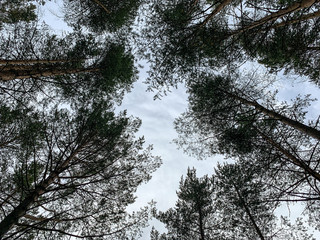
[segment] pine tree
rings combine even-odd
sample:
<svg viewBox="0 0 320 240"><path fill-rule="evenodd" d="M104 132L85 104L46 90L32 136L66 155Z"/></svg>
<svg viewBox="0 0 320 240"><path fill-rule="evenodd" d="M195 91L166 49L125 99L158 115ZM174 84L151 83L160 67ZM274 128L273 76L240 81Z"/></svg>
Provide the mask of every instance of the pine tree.
<svg viewBox="0 0 320 240"><path fill-rule="evenodd" d="M94 109L79 108L76 115L72 115L65 110L54 109L46 115L42 114L36 128L24 132L25 138L29 140L24 144L20 144L18 149L1 156L1 185L0 190L1 208L0 235L1 239L9 239L22 237L51 238L85 237L116 238L120 239L128 232L133 231L147 220L145 210L136 216L129 216L125 211L126 206L134 201L133 195L139 184L149 179L151 174L159 165L159 160L150 155L150 149L142 149L143 139L134 139L133 135L140 125L140 121L127 118L124 113L117 116L112 112L106 110L107 105L97 105Z"/></svg>
<svg viewBox="0 0 320 240"><path fill-rule="evenodd" d="M308 129L318 132L317 122L311 122L305 125L305 108L309 103L308 99L298 97L291 106L287 104L277 104L274 95L263 90L263 86L251 85L260 77L256 74L245 78L240 76L204 76L190 84L189 111L176 120L176 127L179 134L178 144L191 154L202 157L209 156L217 153L224 154L235 159L243 165L250 166L254 169L262 169L268 176L265 181L278 196L273 198L273 201L285 201L289 202L296 201L305 202L306 212L310 213L308 209L318 205L319 193L318 189L320 180L319 169L317 160L319 156L318 137L309 133Z"/></svg>
<svg viewBox="0 0 320 240"><path fill-rule="evenodd" d="M9 99L14 95L15 100L26 101L26 96L35 97L40 92L44 95L66 98L83 97L87 102L91 99L107 96L112 92L115 94L117 89L120 96L114 98L121 99L124 92L131 88L132 83L136 80L136 70L133 63L133 57L129 48L125 46L124 42L120 41L116 44L112 41L102 42L96 41L93 35L89 34L85 35L78 31L73 32L62 38L51 34L45 27L41 28L32 25L28 25L23 28L21 25L17 25L11 35L2 37L3 44L0 48L1 61L0 59L0 90Z"/></svg>
<svg viewBox="0 0 320 240"><path fill-rule="evenodd" d="M167 86L176 86L178 82L183 82L197 74L200 70L209 71L219 71L223 68L233 69L249 60L257 60L274 70L280 70L284 68L288 71L293 70L297 73L309 76L313 81L318 82L319 69L318 51L319 25L317 19L320 13L318 9L319 1L312 0L300 1L252 1L248 2L236 1L189 1L182 0L174 3L170 1L154 1L149 8L151 17L146 20L146 29L142 36L147 38L146 42L142 42L142 49L149 48L150 52L144 51L146 57L150 56L152 74L149 79L150 87L165 91Z"/></svg>
<svg viewBox="0 0 320 240"><path fill-rule="evenodd" d="M201 178L197 178L195 168L191 169L188 169L187 175L185 179L182 177L180 182L179 191L177 192L178 198L175 208L171 208L165 212L160 212L155 215L156 218L165 224L168 230L168 234L163 234L160 239L203 239L218 239L214 237L220 236L219 235L216 230L219 223L215 221L215 206L213 205L214 189L213 179L207 176ZM158 235L154 229L154 235Z"/></svg>
<svg viewBox="0 0 320 240"><path fill-rule="evenodd" d="M288 229L285 229L281 226L276 226L276 218L273 212L279 203L272 201L268 201L273 194L266 183L263 180L263 173L257 169L251 168L238 164L224 164L217 167L214 174L210 177L206 175L200 178L196 177L196 169L188 169L186 178L181 178L179 190L177 193L178 199L174 208L170 208L165 212L159 212L155 214L156 218L166 225L168 233L160 234L154 227L151 232L151 239L157 240L174 239L237 239L281 239Z"/></svg>
<svg viewBox="0 0 320 240"><path fill-rule="evenodd" d="M1 28L3 23L6 24L12 24L20 22L28 22L36 20L37 17L36 12L36 5L29 0L2 0L0 4L0 30Z"/></svg>
<svg viewBox="0 0 320 240"><path fill-rule="evenodd" d="M146 207L135 213L128 214L125 208L135 200L134 192L141 183L149 180L153 171L160 165L160 159L151 155L151 147L143 148L144 139L134 137L141 123L138 119L127 117L125 112L114 114L114 106L121 101L124 93L130 89L137 76L134 60L129 46L124 37L111 33L123 27L129 29L140 1L115 2L91 0L93 1L65 1L82 7L68 10L76 10L78 17L69 22L73 28L73 32L58 37L44 24L40 26L35 22L23 23L19 20L7 29L2 29L0 40L0 98L2 103L0 107L0 131L3 135L0 139L0 207L0 239L67 239L71 238L102 239L136 239L150 217L150 209ZM88 33L84 26L94 31L108 33L104 36Z"/></svg>
<svg viewBox="0 0 320 240"><path fill-rule="evenodd" d="M220 227L222 227L225 231L225 235L230 239L258 239L262 240L269 239L275 232L275 217L273 212L277 204L267 202L265 198L269 198L267 185L260 181L256 169L242 169L241 165L233 164L226 164L220 165L215 170L216 195L217 194L215 203L223 220Z"/></svg>
<svg viewBox="0 0 320 240"><path fill-rule="evenodd" d="M101 33L105 31L110 32L116 31L122 27L131 25L136 15L138 9L141 3L141 0L128 1L130 0L121 1L121 2L113 0L86 0L82 1L76 0L67 0L65 5L66 9L66 21L72 25L75 24L79 24L86 27L90 30L94 32Z"/></svg>

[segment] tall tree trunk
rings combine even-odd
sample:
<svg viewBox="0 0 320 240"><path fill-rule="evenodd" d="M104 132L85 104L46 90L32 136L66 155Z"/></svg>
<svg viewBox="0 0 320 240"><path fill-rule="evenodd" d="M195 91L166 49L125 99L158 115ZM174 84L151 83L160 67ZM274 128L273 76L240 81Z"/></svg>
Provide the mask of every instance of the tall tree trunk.
<svg viewBox="0 0 320 240"><path fill-rule="evenodd" d="M306 48L306 50L313 51L319 51L320 50L320 46L318 47L314 46L310 46Z"/></svg>
<svg viewBox="0 0 320 240"><path fill-rule="evenodd" d="M316 179L314 180L320 181L320 174L314 170L312 169L303 161L294 156L294 155L287 150L282 147L282 146L262 132L256 128L254 128L263 139L265 140L272 146L287 157L288 159L292 161L293 164L301 168L307 173L313 177Z"/></svg>
<svg viewBox="0 0 320 240"><path fill-rule="evenodd" d="M61 173L67 169L70 163L76 156L86 145L86 143L81 144L74 152L70 154L70 156L65 159L65 161L43 181L37 186L35 188L32 192L28 194L20 204L13 209L11 213L6 216L0 223L0 239L2 239L5 234L15 225L19 222L19 219L23 217L27 212L31 206L35 203L40 196L45 193L47 189L58 177Z"/></svg>
<svg viewBox="0 0 320 240"><path fill-rule="evenodd" d="M200 236L200 240L205 240L205 236L203 222L203 218L201 208L198 209L199 217L199 224Z"/></svg>
<svg viewBox="0 0 320 240"><path fill-rule="evenodd" d="M200 1L198 0L194 0L192 3L190 8L191 9L195 7L195 5ZM190 10L189 14L191 11L192 10Z"/></svg>
<svg viewBox="0 0 320 240"><path fill-rule="evenodd" d="M248 208L247 204L241 195L238 189L234 183L233 186L235 189L238 196L244 207L245 211L247 214L257 234L261 240L265 240L264 236L263 236L262 232L258 226L255 220L250 211L249 206Z"/></svg>
<svg viewBox="0 0 320 240"><path fill-rule="evenodd" d="M42 71L44 71L44 69L52 68L54 67L52 66L45 65L33 64L11 64L9 65L0 65L0 72L21 71L35 71L37 69L43 69Z"/></svg>
<svg viewBox="0 0 320 240"><path fill-rule="evenodd" d="M293 19L286 21L281 22L276 24L272 26L271 25L271 29L279 28L280 27L289 25L300 22L305 21L318 17L320 17L320 10L317 11L309 14L308 14L300 16L298 19Z"/></svg>
<svg viewBox="0 0 320 240"><path fill-rule="evenodd" d="M303 0L300 2L295 3L288 7L280 10L276 12L270 14L256 21L255 21L249 25L236 30L232 31L228 37L239 34L257 27L271 21L275 21L277 19L286 15L302 9L307 8L311 6L315 3L319 2L319 0Z"/></svg>
<svg viewBox="0 0 320 240"><path fill-rule="evenodd" d="M7 71L0 71L0 81L8 81L16 79L39 78L37 77L50 77L63 75L67 74L84 73L93 72L97 72L101 69L97 68L79 68L77 69L46 69L26 70L20 70L22 71L17 70Z"/></svg>
<svg viewBox="0 0 320 240"><path fill-rule="evenodd" d="M76 62L80 60L78 59L70 60L62 59L54 60L36 59L17 60L12 60L0 59L0 65L5 65L28 64L46 64L59 63L72 62Z"/></svg>
<svg viewBox="0 0 320 240"><path fill-rule="evenodd" d="M91 0L93 1L97 4L108 14L112 13L105 7L105 5L98 0Z"/></svg>
<svg viewBox="0 0 320 240"><path fill-rule="evenodd" d="M204 25L208 23L207 22L220 12L224 7L231 3L232 0L223 0L211 13L207 16L205 20L200 23L199 26L200 28L204 26Z"/></svg>
<svg viewBox="0 0 320 240"><path fill-rule="evenodd" d="M243 104L254 107L255 109L256 110L270 117L296 129L305 134L318 140L320 140L320 131L297 121L275 112L266 108L254 101L251 101L237 95L224 90L219 88L219 90L226 94L228 96L236 100L237 100Z"/></svg>

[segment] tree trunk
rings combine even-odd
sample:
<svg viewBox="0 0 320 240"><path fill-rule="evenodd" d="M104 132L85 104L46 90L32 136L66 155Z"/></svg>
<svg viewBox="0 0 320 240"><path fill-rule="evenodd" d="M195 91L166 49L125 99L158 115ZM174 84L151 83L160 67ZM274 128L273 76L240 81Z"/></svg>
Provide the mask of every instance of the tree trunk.
<svg viewBox="0 0 320 240"><path fill-rule="evenodd" d="M305 8L312 6L315 3L320 1L318 0L303 0L300 2L295 3L288 7L280 10L262 18L254 22L247 26L244 26L243 28L235 30L232 32L231 32L229 36L231 36L239 34L257 27L262 25L268 22L273 21L274 21L280 17L282 17L293 12L298 11Z"/></svg>
<svg viewBox="0 0 320 240"><path fill-rule="evenodd" d="M200 240L205 240L204 228L203 223L203 218L201 209L199 207L198 211L199 215L199 224L200 236Z"/></svg>
<svg viewBox="0 0 320 240"><path fill-rule="evenodd" d="M34 64L12 64L8 65L0 65L0 73L2 72L19 71L34 71L38 69L42 71L44 71L46 69L53 68L53 66L42 65Z"/></svg>
<svg viewBox="0 0 320 240"><path fill-rule="evenodd" d="M281 147L281 145L276 142L271 138L266 135L256 128L254 128L262 138L272 145L272 146L287 157L287 158L291 160L293 164L301 168L307 173L313 177L318 181L320 181L320 174L314 170L309 167L306 163L301 160L297 158L287 150Z"/></svg>
<svg viewBox="0 0 320 240"><path fill-rule="evenodd" d="M263 236L262 232L256 223L256 222L250 211L250 210L245 201L242 197L238 189L234 183L233 186L235 189L238 196L240 200L243 204L245 211L247 214L251 222L254 227L254 228L258 235L261 240L265 240L264 236Z"/></svg>
<svg viewBox="0 0 320 240"><path fill-rule="evenodd" d="M273 29L288 25L289 25L300 22L305 21L318 17L320 17L320 10L317 11L309 14L308 14L300 16L298 19L294 19L286 21L284 21L280 23L276 24L270 27Z"/></svg>
<svg viewBox="0 0 320 240"><path fill-rule="evenodd" d="M70 60L61 59L57 60L53 60L35 59L17 60L12 60L0 59L0 65L12 65L29 64L48 64L57 63L74 62L79 61L78 59Z"/></svg>
<svg viewBox="0 0 320 240"><path fill-rule="evenodd" d="M45 69L27 70L23 70L1 71L0 74L0 81L8 81L16 79L39 78L37 77L50 77L63 75L67 74L84 73L93 72L97 72L101 69L97 68L79 68L77 69Z"/></svg>
<svg viewBox="0 0 320 240"><path fill-rule="evenodd" d="M15 225L19 222L19 219L23 217L27 212L30 207L34 204L41 195L45 193L48 187L57 179L60 174L68 168L69 164L76 156L86 145L86 143L84 143L76 149L57 169L57 170L52 172L48 177L37 186L35 188L31 193L27 195L21 203L13 209L11 213L6 216L0 223L0 239Z"/></svg>
<svg viewBox="0 0 320 240"><path fill-rule="evenodd" d="M231 0L225 0L221 2L211 13L211 14L208 15L205 20L201 22L199 26L200 28L204 26L207 22L217 14L226 6L231 3Z"/></svg>
<svg viewBox="0 0 320 240"><path fill-rule="evenodd" d="M93 1L97 4L102 8L103 8L104 11L108 14L112 13L106 8L104 4L97 0L91 0Z"/></svg>
<svg viewBox="0 0 320 240"><path fill-rule="evenodd" d="M256 110L261 112L265 115L266 115L287 125L292 127L297 130L305 134L318 140L320 140L320 131L316 129L294 120L275 112L264 107L254 101L250 101L246 99L229 92L226 91L222 89L218 89L227 95L228 96L236 100L237 100L246 105L254 107Z"/></svg>

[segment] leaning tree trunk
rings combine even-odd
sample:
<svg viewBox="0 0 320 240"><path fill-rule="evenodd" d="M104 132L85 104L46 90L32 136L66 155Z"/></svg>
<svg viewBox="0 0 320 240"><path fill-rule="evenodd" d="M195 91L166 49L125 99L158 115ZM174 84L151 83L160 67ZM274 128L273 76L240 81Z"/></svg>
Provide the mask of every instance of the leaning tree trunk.
<svg viewBox="0 0 320 240"><path fill-rule="evenodd" d="M215 16L225 7L229 4L230 4L232 0L225 0L223 1L208 15L205 20L202 21L199 26L200 28L204 26L204 25L208 23L207 22Z"/></svg>
<svg viewBox="0 0 320 240"><path fill-rule="evenodd" d="M37 185L33 191L26 196L22 202L12 210L12 212L5 216L5 217L0 223L0 239L2 239L5 234L15 225L18 224L19 220L24 216L25 216L30 207L35 203L40 196L44 194L49 186L58 178L60 174L68 168L71 161L76 158L76 156L86 145L86 143L82 143L70 156L66 158L62 164L43 181L38 185Z"/></svg>
<svg viewBox="0 0 320 240"><path fill-rule="evenodd" d="M252 215L250 210L248 206L247 205L247 204L241 195L238 189L234 183L232 184L235 189L238 196L244 207L245 211L247 214L257 234L261 240L265 240L264 236L263 235L261 230L257 224L253 216Z"/></svg>
<svg viewBox="0 0 320 240"><path fill-rule="evenodd" d="M8 81L16 79L39 78L40 77L50 77L64 75L69 74L84 73L93 72L97 72L101 69L97 68L86 68L66 69L50 69L44 68L46 69L25 70L24 69L20 70L13 70L15 69L4 71L0 71L0 81Z"/></svg>
<svg viewBox="0 0 320 240"><path fill-rule="evenodd" d="M269 28L273 29L285 26L294 24L299 22L306 21L311 19L320 17L320 10L317 11L309 14L308 14L300 16L299 18L281 22L274 25Z"/></svg>
<svg viewBox="0 0 320 240"><path fill-rule="evenodd" d="M107 9L105 5L98 0L91 0L93 1L97 4L108 14L112 13L110 11L110 10Z"/></svg>
<svg viewBox="0 0 320 240"><path fill-rule="evenodd" d="M256 110L262 113L267 116L268 116L285 124L292 127L297 130L309 136L318 140L320 140L320 131L314 128L297 121L289 118L276 112L275 112L264 107L258 103L257 102L248 100L233 93L231 93L222 89L218 89L228 96L236 100L237 100L243 104L254 107L255 109Z"/></svg>
<svg viewBox="0 0 320 240"><path fill-rule="evenodd" d="M46 64L59 63L72 62L79 61L79 59L70 60L60 59L53 60L39 59L35 59L17 60L12 60L0 59L0 65L12 65L29 64Z"/></svg>
<svg viewBox="0 0 320 240"><path fill-rule="evenodd" d="M279 18L291 13L307 8L311 6L315 3L319 2L319 0L303 0L300 2L295 3L288 7L280 10L276 12L270 14L256 21L255 21L249 25L233 31L228 35L228 37L242 33L249 30L253 29L266 23L272 21L274 21Z"/></svg>
<svg viewBox="0 0 320 240"><path fill-rule="evenodd" d="M315 180L320 181L320 174L313 169L308 166L305 162L301 160L296 157L291 153L287 150L285 149L278 143L256 128L254 128L261 137L266 141L273 147L288 158L293 164L299 167L304 170L304 172L308 173L310 176L314 177Z"/></svg>

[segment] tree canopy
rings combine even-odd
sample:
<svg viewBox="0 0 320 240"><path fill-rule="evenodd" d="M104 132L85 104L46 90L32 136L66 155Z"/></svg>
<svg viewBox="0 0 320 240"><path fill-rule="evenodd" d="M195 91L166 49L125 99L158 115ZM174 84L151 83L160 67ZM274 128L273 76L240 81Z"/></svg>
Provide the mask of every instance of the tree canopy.
<svg viewBox="0 0 320 240"><path fill-rule="evenodd" d="M66 9L66 13L65 18L68 23L73 24L79 24L84 26L88 28L94 32L101 32L106 31L113 32L124 26L130 26L134 20L136 14L139 7L142 2L141 0L126 0L122 1L110 0L87 0L83 1L75 0L65 0Z"/></svg>
<svg viewBox="0 0 320 240"><path fill-rule="evenodd" d="M125 207L134 201L133 193L141 182L146 181L150 178L150 174L158 167L159 161L150 155L150 149L142 150L143 139L134 140L134 134L140 125L140 121L127 118L124 114L117 116L112 112L106 111L106 106L98 106L92 109L80 108L74 116L70 115L67 111L54 109L46 116L42 115L35 127L38 131L36 136L29 140L27 144L20 144L17 149L2 156L1 163L8 162L6 166L2 164L1 193L1 199L6 199L2 204L2 209L0 226L2 239L18 238L26 234L33 236L54 236L58 238L65 236L76 236L89 237L110 235L121 236L128 229L121 229L126 225L130 226L134 220L127 219ZM13 143L3 148L12 148Z"/></svg>
<svg viewBox="0 0 320 240"><path fill-rule="evenodd" d="M117 11L107 20L103 19L98 23L94 18L101 19L91 8L84 16L90 15L81 23L100 24L100 30L108 30L108 36L86 31L74 24L73 31L58 36L45 24L39 24L32 11L30 16L10 21L3 21L0 52L0 96L2 103L0 109L0 154L1 183L0 192L0 239L66 239L72 238L101 239L136 239L147 222L150 215L150 209L146 207L137 212L127 213L126 208L135 201L135 193L139 185L148 181L161 162L159 158L151 154L152 147L143 147L144 137L134 138L141 124L140 120L126 115L126 111L115 114L115 104L120 104L125 92L131 89L133 82L137 80L137 74L131 49L124 38L112 33L122 25L129 26L134 16L133 9L138 7L139 2L129 2L133 4L117 4ZM110 24L107 28L102 27L104 23ZM26 4L30 1L20 1ZM3 15L8 18L12 15Z"/></svg>
<svg viewBox="0 0 320 240"><path fill-rule="evenodd" d="M260 76L254 75L248 75L224 76L204 75L190 84L189 89L189 110L176 120L176 129L180 135L176 142L189 153L200 158L211 156L217 153L224 154L258 171L259 168L269 174L265 181L274 192L278 192L279 196L273 201L305 201L306 212L310 211L310 206L317 206L314 200L319 199L318 187L320 178L317 160L319 155L318 136L311 134L312 131L319 133L317 121L306 124L304 121L306 112L304 109L311 101L301 97L296 99L291 106L287 104L276 105L273 93L263 91L263 86L251 85L253 79L257 80Z"/></svg>
<svg viewBox="0 0 320 240"><path fill-rule="evenodd" d="M152 88L160 88L168 86L175 86L178 82L182 82L192 73L196 74L200 69L219 71L223 68L234 69L248 61L259 61L273 71L279 71L283 69L307 76L313 81L318 83L318 61L318 33L319 1L308 0L304 1L231 1L227 0L221 1L182 1L151 1L149 8L149 16L146 21L146 27L143 33L142 47L150 51L143 51L145 58L150 55L151 71L152 75L148 78Z"/></svg>
<svg viewBox="0 0 320 240"><path fill-rule="evenodd" d="M175 207L165 212L160 212L156 214L156 218L165 224L168 230L168 232L165 239L189 239L191 238L204 240L205 239L213 239L212 236L217 236L214 230L215 226L219 224L215 220L215 209L212 205L212 200L214 189L213 180L206 176L202 178L196 178L196 169L188 169L187 175L185 179L182 177L180 182L179 191L177 192L178 200Z"/></svg>
<svg viewBox="0 0 320 240"><path fill-rule="evenodd" d="M307 231L311 226L319 230L320 198L319 142L320 138L319 118L309 118L308 109L315 100L308 96L294 96L290 103L277 101L277 78L292 75L310 81L316 89L319 84L320 68L319 53L319 0L276 0L272 1L190 0L163 1L123 0L62 0L54 3L61 8L61 17L71 29L61 33L45 23L41 11L50 0L3 0L0 6L0 239L138 239L143 227L147 226L151 215L166 225L167 233L161 233L154 227L150 235L152 240L185 239L300 239L305 240L313 238ZM151 153L152 146L144 147L144 137L135 138L142 121L116 109L139 76L138 68L145 60L149 69L145 82L151 91L157 91L155 98L183 84L188 94L188 109L174 123L179 137L173 141L188 154L201 160L221 153L228 159L228 163L218 163L212 176L197 177L195 168L188 168L186 176L181 178L176 206L160 212L151 205L129 214L126 208L135 201L135 193L141 184L147 182L162 162ZM274 213L280 206L297 202L303 206L305 216L291 225L290 220ZM307 218L308 226L303 225Z"/></svg>
<svg viewBox="0 0 320 240"><path fill-rule="evenodd" d="M300 219L295 225L290 225L286 219L282 219L282 224L277 224L278 221L274 213L275 208L279 205L277 201L269 201L271 195L274 195L266 183L262 180L263 172L253 168L248 168L244 165L238 164L224 164L216 167L215 172L211 177L205 176L198 178L195 169L188 169L186 177L181 179L179 189L177 193L178 199L174 208L171 208L164 212L154 212L154 216L164 224L169 232L160 234L154 227L150 236L152 240L194 239L208 240L213 239L258 239L262 240L267 239L294 239L294 237L307 240L313 237L305 231L306 227Z"/></svg>

